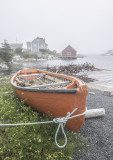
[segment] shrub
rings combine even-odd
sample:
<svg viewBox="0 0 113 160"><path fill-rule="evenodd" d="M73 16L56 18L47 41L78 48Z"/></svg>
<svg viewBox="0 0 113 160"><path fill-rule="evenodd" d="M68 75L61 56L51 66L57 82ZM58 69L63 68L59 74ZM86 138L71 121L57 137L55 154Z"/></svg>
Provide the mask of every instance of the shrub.
<svg viewBox="0 0 113 160"><path fill-rule="evenodd" d="M4 62L2 58L0 58L0 63Z"/></svg>
<svg viewBox="0 0 113 160"><path fill-rule="evenodd" d="M26 51L27 52L22 52L22 57L25 58L35 58L36 59L37 58L37 54L35 53L28 52Z"/></svg>

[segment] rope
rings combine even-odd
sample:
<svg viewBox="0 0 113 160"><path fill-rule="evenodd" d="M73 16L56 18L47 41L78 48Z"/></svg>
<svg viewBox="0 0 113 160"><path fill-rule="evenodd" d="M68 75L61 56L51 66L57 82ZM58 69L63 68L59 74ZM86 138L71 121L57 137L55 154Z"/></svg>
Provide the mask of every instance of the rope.
<svg viewBox="0 0 113 160"><path fill-rule="evenodd" d="M76 108L71 112L72 113L68 112L66 117L55 118L51 121L38 122L30 123L24 123L10 124L0 124L0 126L15 126L28 125L32 125L43 124L54 123L58 123L59 124L55 135L55 142L57 146L57 147L62 148L64 148L67 144L67 138L66 134L64 130L64 127L66 123L69 119L75 118L79 116L85 115L86 113L86 111L80 114L72 116L71 115L79 109L77 108ZM63 145L59 145L57 140L59 129L60 131L60 127L64 136L65 141Z"/></svg>
<svg viewBox="0 0 113 160"><path fill-rule="evenodd" d="M47 121L45 122L40 122L28 123L23 123L11 124L0 124L0 126L15 126L28 125L32 125L41 124L54 123L53 121Z"/></svg>

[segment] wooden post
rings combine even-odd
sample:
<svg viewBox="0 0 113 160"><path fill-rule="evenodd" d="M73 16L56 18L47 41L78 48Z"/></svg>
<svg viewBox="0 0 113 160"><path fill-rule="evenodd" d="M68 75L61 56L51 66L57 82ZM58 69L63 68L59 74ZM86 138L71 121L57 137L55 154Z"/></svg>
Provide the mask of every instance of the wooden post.
<svg viewBox="0 0 113 160"><path fill-rule="evenodd" d="M85 118L89 118L100 117L105 115L105 109L103 108L98 108L100 109L95 109L87 110L85 116Z"/></svg>

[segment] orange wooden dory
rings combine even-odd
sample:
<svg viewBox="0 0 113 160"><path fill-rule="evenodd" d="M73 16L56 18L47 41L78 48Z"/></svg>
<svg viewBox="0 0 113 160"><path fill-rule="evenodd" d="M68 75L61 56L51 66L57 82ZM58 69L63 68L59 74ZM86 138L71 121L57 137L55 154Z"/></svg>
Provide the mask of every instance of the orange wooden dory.
<svg viewBox="0 0 113 160"><path fill-rule="evenodd" d="M16 74L12 77L11 82L13 89L16 93L19 98L19 99L24 100L24 102L37 110L38 110L46 114L48 114L55 118L61 117L65 117L67 114L67 112L72 112L75 108L79 108L78 109L74 114L74 115L83 113L86 109L86 98L88 91L88 90L87 86L83 84L80 80L74 77L61 74L53 73L36 69L30 69L26 70L21 70ZM31 87L31 86L24 87L17 85L16 81L17 77L21 76L22 78L22 75L25 80L24 76L28 77L27 78L27 79L32 80L40 75L40 74L44 74L47 75L64 79L70 82L68 84L65 88L52 89L50 88L38 88L38 86ZM68 120L67 124L66 122L66 127L73 131L75 131L79 130L82 126L84 122L85 118L85 115L84 115Z"/></svg>

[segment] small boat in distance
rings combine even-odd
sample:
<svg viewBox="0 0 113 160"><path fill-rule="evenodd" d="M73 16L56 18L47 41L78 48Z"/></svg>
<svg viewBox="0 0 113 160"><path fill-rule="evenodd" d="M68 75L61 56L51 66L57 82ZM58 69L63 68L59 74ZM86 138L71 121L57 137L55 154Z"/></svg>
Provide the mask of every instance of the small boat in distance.
<svg viewBox="0 0 113 160"><path fill-rule="evenodd" d="M54 73L41 70L37 69L29 69L25 70L21 70L12 77L11 82L12 87L15 92L19 98L20 99L24 101L24 103L29 105L39 111L49 115L55 118L64 117L67 115L67 112L72 112L75 108L79 108L78 109L74 114L74 115L83 113L86 109L86 97L88 93L88 89L86 85L84 84L78 79L74 77L61 74ZM84 115L71 119L69 119L66 124L66 127L73 131L77 131L81 128L83 124L85 119L85 115Z"/></svg>

